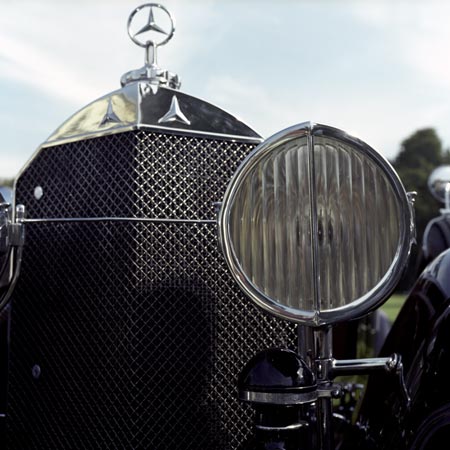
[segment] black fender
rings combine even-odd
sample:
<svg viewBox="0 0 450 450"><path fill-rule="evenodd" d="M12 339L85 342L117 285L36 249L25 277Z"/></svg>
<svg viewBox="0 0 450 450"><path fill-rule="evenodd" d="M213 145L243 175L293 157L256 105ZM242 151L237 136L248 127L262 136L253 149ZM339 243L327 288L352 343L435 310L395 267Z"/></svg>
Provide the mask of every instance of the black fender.
<svg viewBox="0 0 450 450"><path fill-rule="evenodd" d="M375 373L369 377L357 422L365 432L366 446L361 443L361 447L387 449L415 449L436 448L433 434L438 433L440 439L447 443L450 438L450 333L450 249L443 252L429 264L425 268L414 285L390 331L378 356L389 356L395 353L400 354L403 362L403 383L400 376L386 373ZM409 405L402 392L402 383L411 398Z"/></svg>

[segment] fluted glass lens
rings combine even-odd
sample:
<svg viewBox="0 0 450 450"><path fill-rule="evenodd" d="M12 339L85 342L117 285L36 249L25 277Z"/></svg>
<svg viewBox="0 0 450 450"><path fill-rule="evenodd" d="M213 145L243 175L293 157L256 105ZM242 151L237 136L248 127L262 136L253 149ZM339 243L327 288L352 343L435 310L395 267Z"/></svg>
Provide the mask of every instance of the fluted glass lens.
<svg viewBox="0 0 450 450"><path fill-rule="evenodd" d="M303 137L280 146L274 151L261 158L248 174L237 194L230 213L230 231L235 253L243 271L260 292L286 306L307 311L314 310L314 300L311 234L311 205L309 164L310 154L307 147L307 138Z"/></svg>
<svg viewBox="0 0 450 450"><path fill-rule="evenodd" d="M398 220L400 213L399 203L388 178L378 165L364 153L330 138L314 137L314 148L315 174L318 244L319 276L318 292L320 299L320 310L322 311L346 305L361 297L377 285L389 269L398 250L400 235Z"/></svg>
<svg viewBox="0 0 450 450"><path fill-rule="evenodd" d="M258 159L241 182L230 209L229 232L236 260L252 285L261 293L284 307L309 312L330 310L349 304L363 296L380 282L392 264L399 246L399 227L397 222L400 212L400 206L389 180L382 169L368 155L357 149L332 138L314 136L313 148L308 148L307 138L303 137L281 144Z"/></svg>

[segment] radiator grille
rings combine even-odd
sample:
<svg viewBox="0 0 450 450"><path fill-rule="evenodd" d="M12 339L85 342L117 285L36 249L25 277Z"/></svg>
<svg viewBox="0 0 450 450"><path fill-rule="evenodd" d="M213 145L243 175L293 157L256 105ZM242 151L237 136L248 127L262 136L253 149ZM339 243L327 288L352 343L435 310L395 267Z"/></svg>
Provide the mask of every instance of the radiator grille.
<svg viewBox="0 0 450 450"><path fill-rule="evenodd" d="M18 188L19 201L27 201L27 217L79 217L124 216L178 219L212 219L215 215L213 203L222 199L227 183L245 154L253 148L255 144L142 131L136 131L70 143L60 146L43 148L21 178ZM39 200L34 198L33 193L36 186L43 188L43 197Z"/></svg>
<svg viewBox="0 0 450 450"><path fill-rule="evenodd" d="M13 299L7 433L8 448L83 449L87 448L156 449L241 449L251 434L251 411L237 401L235 382L241 368L255 352L274 345L295 348L296 334L294 326L265 314L244 298L228 273L218 247L216 225L212 223L175 223L95 222L91 223L39 223L27 225L26 247L21 277ZM212 202L221 199L231 174L253 145L243 143L156 133L141 130L43 149L20 178L17 185L17 201L26 205L29 217L125 216L182 219L208 219L215 217ZM39 201L32 195L37 184L42 187L44 195Z"/></svg>

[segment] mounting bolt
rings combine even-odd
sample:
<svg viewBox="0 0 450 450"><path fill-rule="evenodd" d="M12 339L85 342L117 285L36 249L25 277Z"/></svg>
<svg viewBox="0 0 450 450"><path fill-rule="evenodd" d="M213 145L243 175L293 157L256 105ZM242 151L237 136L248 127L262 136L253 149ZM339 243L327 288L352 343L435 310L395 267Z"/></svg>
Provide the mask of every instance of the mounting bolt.
<svg viewBox="0 0 450 450"><path fill-rule="evenodd" d="M336 387L331 390L331 397L337 399L341 397L342 397L342 391L340 387Z"/></svg>
<svg viewBox="0 0 450 450"><path fill-rule="evenodd" d="M32 368L32 375L35 380L39 379L41 374L41 370L40 366L36 364Z"/></svg>
<svg viewBox="0 0 450 450"><path fill-rule="evenodd" d="M36 200L40 200L43 196L44 192L42 187L40 186L36 186L34 190L34 198L35 196Z"/></svg>

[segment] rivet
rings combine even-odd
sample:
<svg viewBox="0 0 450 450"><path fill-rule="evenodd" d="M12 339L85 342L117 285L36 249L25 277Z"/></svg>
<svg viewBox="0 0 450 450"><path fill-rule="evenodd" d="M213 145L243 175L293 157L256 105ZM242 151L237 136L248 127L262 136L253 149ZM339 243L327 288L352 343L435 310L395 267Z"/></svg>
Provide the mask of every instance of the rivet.
<svg viewBox="0 0 450 450"><path fill-rule="evenodd" d="M44 194L43 189L41 186L36 186L34 190L34 197L38 200L40 200Z"/></svg>
<svg viewBox="0 0 450 450"><path fill-rule="evenodd" d="M40 366L36 364L32 368L32 375L34 379L39 379L41 374L41 370Z"/></svg>

